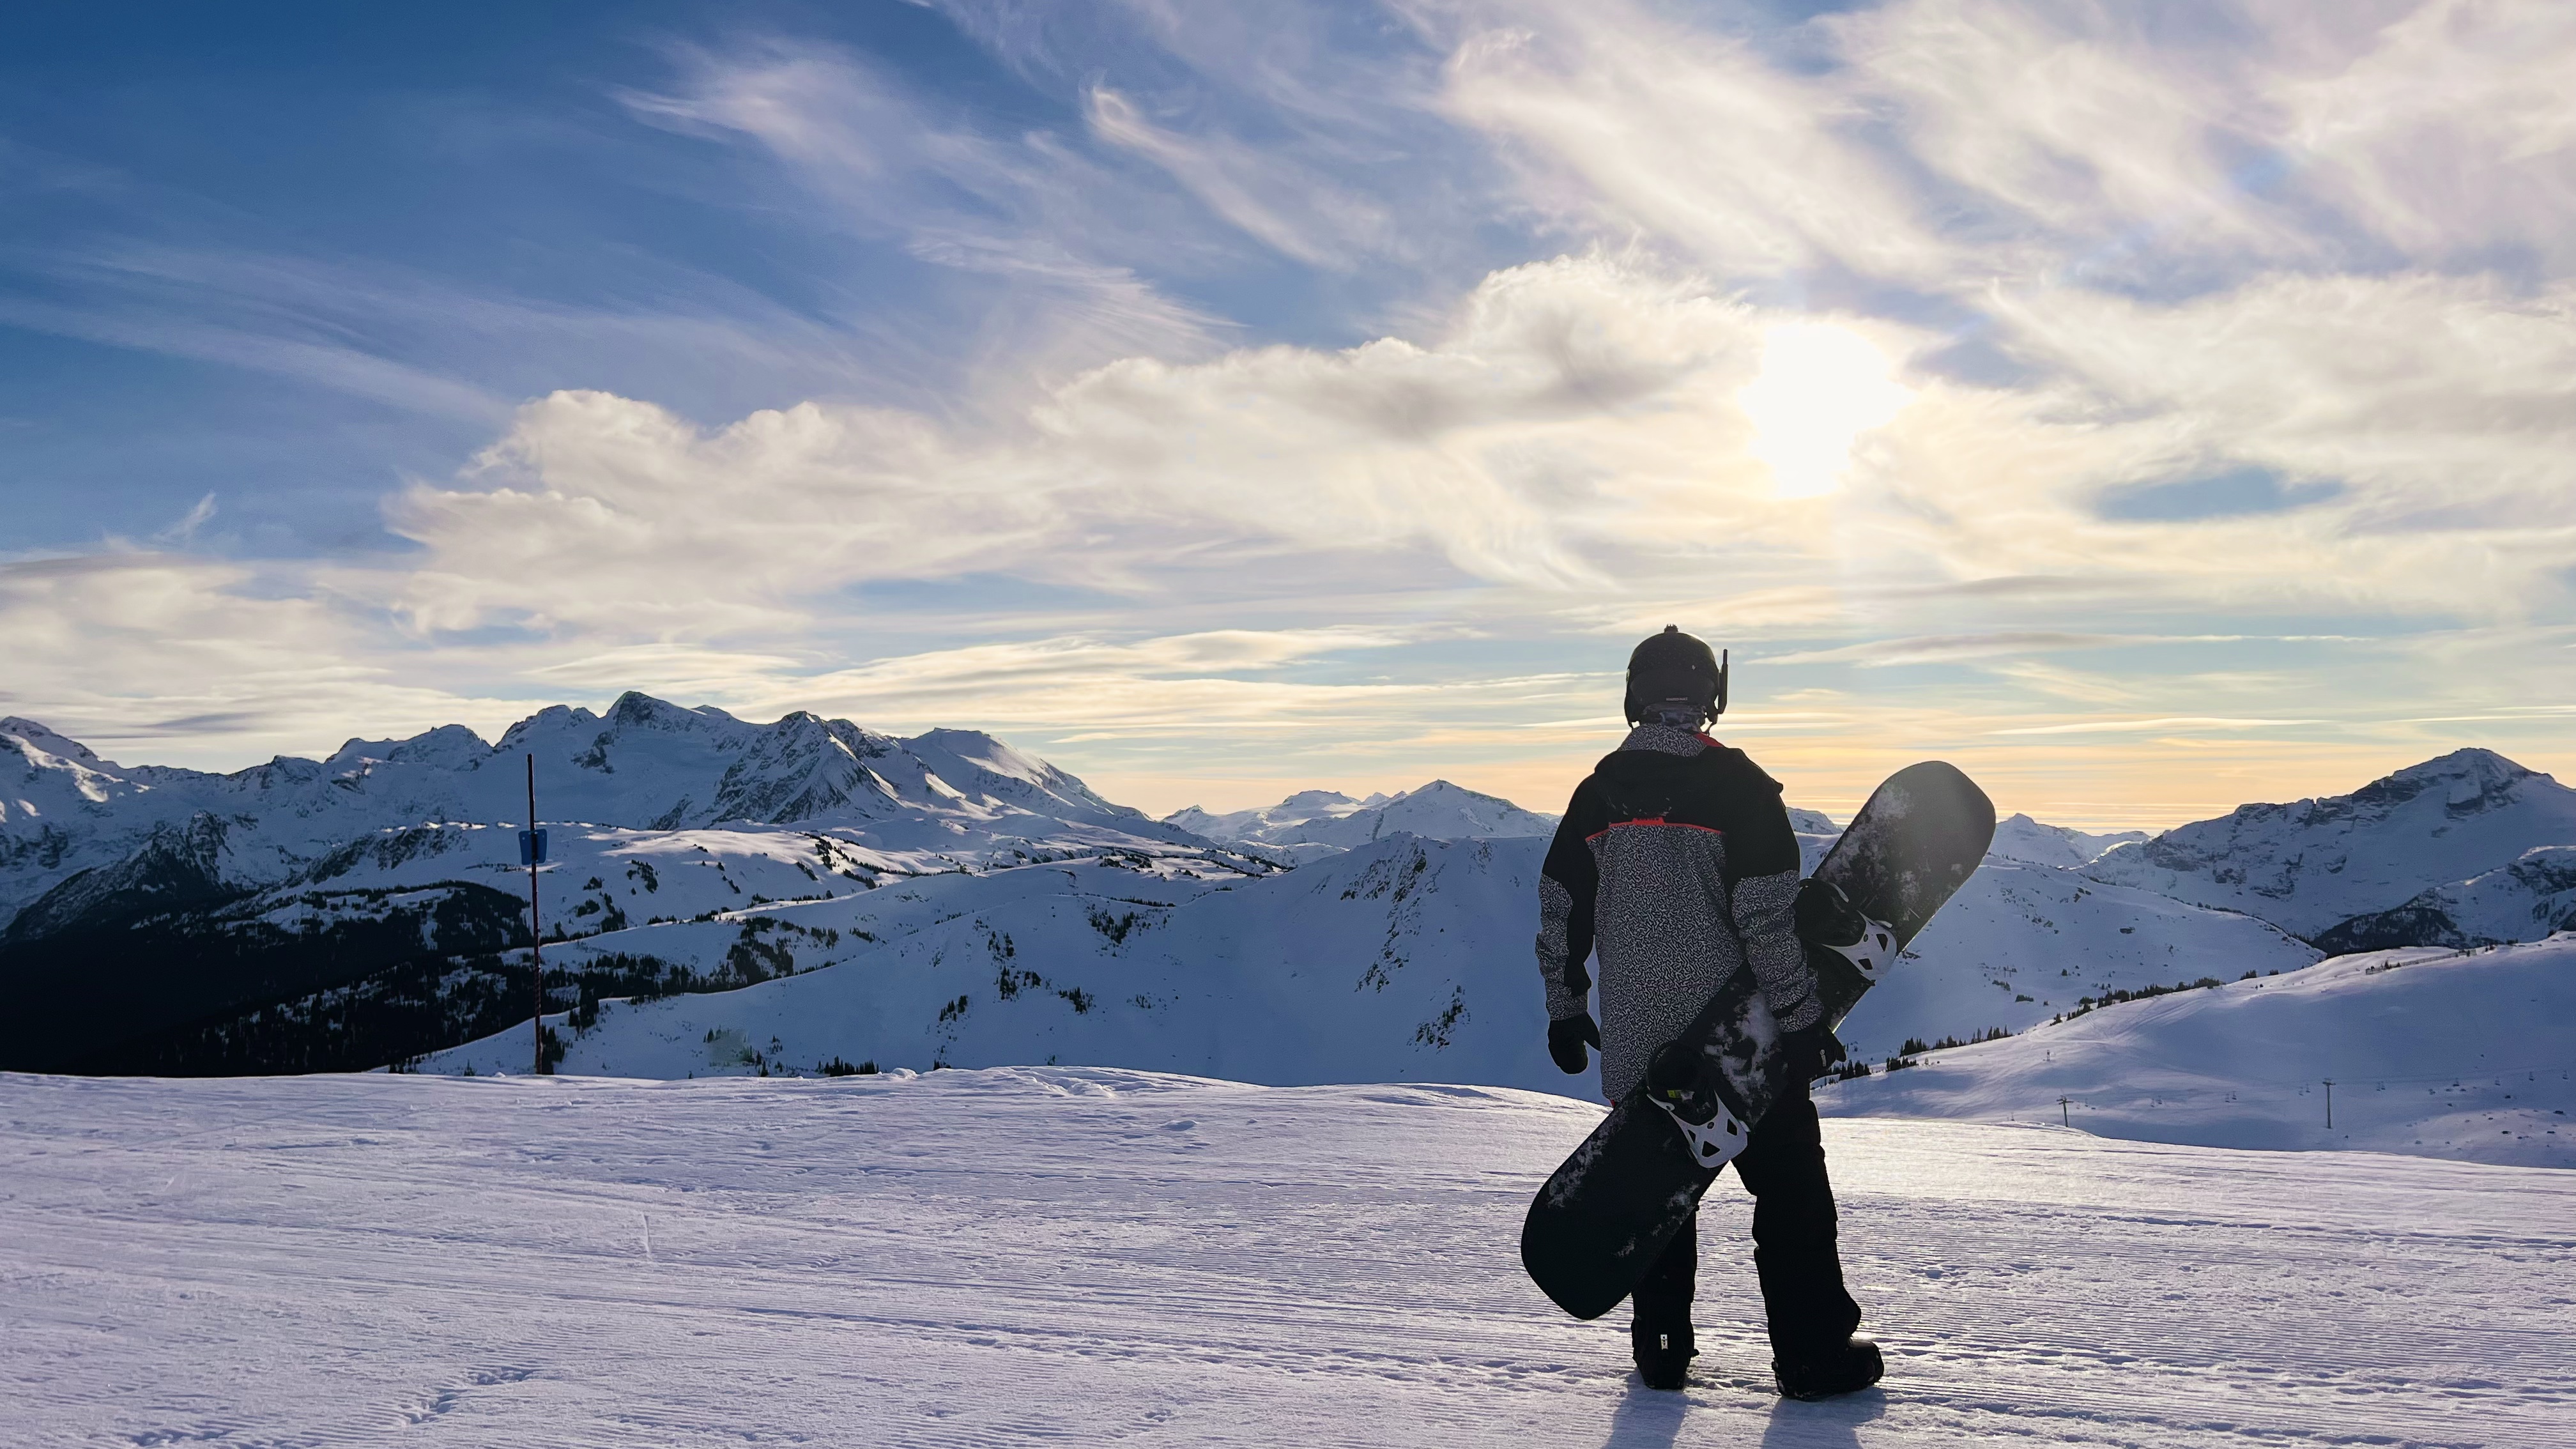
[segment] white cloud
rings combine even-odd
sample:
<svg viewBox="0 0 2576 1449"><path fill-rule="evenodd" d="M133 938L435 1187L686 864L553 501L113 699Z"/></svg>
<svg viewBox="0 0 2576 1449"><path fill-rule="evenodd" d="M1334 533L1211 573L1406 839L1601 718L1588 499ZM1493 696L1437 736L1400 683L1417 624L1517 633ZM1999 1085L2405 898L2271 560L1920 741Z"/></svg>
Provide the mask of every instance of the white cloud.
<svg viewBox="0 0 2576 1449"><path fill-rule="evenodd" d="M2269 99L2285 113L2285 136L2296 145L2314 186L2378 236L2418 258L2477 261L2479 252L2519 249L2560 275L2576 255L2567 218L2576 208L2576 91L2567 81L2576 68L2576 9L2549 0L2437 0L2388 15L2384 27L2353 27L2363 44L2341 65L2268 78Z"/></svg>
<svg viewBox="0 0 2576 1449"><path fill-rule="evenodd" d="M353 732L412 732L466 717L478 723L510 716L510 706L427 683L380 647L386 642L365 620L291 570L250 568L166 554L131 552L0 563L0 636L9 639L9 668L0 681L0 713L26 714L130 763L188 762L237 766L278 751L328 749Z"/></svg>
<svg viewBox="0 0 2576 1449"><path fill-rule="evenodd" d="M1430 553L1464 576L1549 589L1593 578L1630 544L1694 554L1790 537L1745 447L1746 421L1730 399L1752 367L1754 313L1617 261L1596 256L1523 267L1491 277L1429 346L1390 338L1338 353L1274 346L1192 364L1128 358L1055 388L1016 434L975 434L911 412L808 403L705 432L649 404L596 393L563 393L531 404L456 487L415 485L389 507L389 525L429 551L400 584L398 605L418 629L455 631L495 621L700 638L792 623L797 612L851 583L996 571L1140 593L1173 557L1209 549L1249 550L1274 579L1302 567L1294 556Z"/></svg>
<svg viewBox="0 0 2576 1449"><path fill-rule="evenodd" d="M1140 265L1188 263L1207 246L1178 214L1183 203L1037 129L1006 136L988 133L962 108L924 94L888 69L847 51L774 42L727 52L680 52L687 83L672 94L629 92L624 99L639 116L676 128L749 139L778 159L836 222L863 237L898 241L919 259L1013 284L985 303L978 347L1008 356L1017 374L1074 368L1127 352L1190 353L1224 325L1161 291L1138 273Z"/></svg>
<svg viewBox="0 0 2576 1449"><path fill-rule="evenodd" d="M1991 733L2004 736L2035 736L2104 733L2154 733L2187 734L2215 731L2257 730L2319 725L2328 721L2317 719L2280 719L2179 716L2156 718L2094 721L1996 730Z"/></svg>
<svg viewBox="0 0 2576 1449"><path fill-rule="evenodd" d="M1759 381L1763 340L1823 326L1719 298L1633 262L1594 254L1496 273L1425 343L1389 338L1341 352L1271 346L1186 364L1132 357L1053 388L1017 430L997 434L895 410L807 403L706 432L636 400L569 392L532 404L459 486L416 485L390 508L390 525L429 551L399 584L399 606L418 629L454 631L502 620L613 637L711 640L807 626L850 584L995 573L1154 599L1196 558L1225 558L1236 583L1290 595L1299 578L1364 560L1505 586L1533 611L1568 591L1643 595L1726 560L1747 603L1824 571L1841 606L1907 613L1907 587L2034 575L2126 579L2129 596L2257 608L2339 606L2501 618L2551 595L2576 518L2576 335L2558 298L2514 299L2483 282L2417 277L2264 280L2165 307L2063 287L1996 299L2016 346L2055 365L2064 381L2020 391L1929 380L1909 394L1855 364ZM2205 470L2216 460L2338 483L2333 501L2283 512L2164 522L2102 518L2094 508L2106 486ZM1832 423L1815 459L1761 436L1746 410ZM1775 497L1782 460L1852 476L1831 501Z"/></svg>
<svg viewBox="0 0 2576 1449"><path fill-rule="evenodd" d="M1951 284L1985 271L2122 265L2121 251L2177 249L2271 258L2309 254L2316 246L2289 219L2250 198L2246 164L2281 121L2247 85L2273 60L2230 19L2214 18L2207 30L2155 24L2144 12L2113 4L2023 5L1981 0L1902 0L1827 21L1851 70L1842 78L1856 103L1888 108L1899 122L1907 155L1993 212L1983 254Z"/></svg>
<svg viewBox="0 0 2576 1449"><path fill-rule="evenodd" d="M217 511L216 494L208 492L182 517L166 528L155 533L151 541L157 547L165 549L186 547L194 541L199 530L214 517Z"/></svg>
<svg viewBox="0 0 2576 1449"><path fill-rule="evenodd" d="M560 393L522 408L510 432L483 455L465 479L499 486L444 488L416 485L388 504L388 527L426 547L427 556L394 583L394 603L416 629L440 632L505 620L616 637L713 636L802 626L818 599L852 580L938 576L1026 558L1053 535L1042 491L1013 488L1010 476L961 468L953 442L919 415L812 403L759 413L709 435L652 405L598 393Z"/></svg>
<svg viewBox="0 0 2576 1449"><path fill-rule="evenodd" d="M1840 82L1792 73L1772 63L1747 41L1689 26L1662 9L1616 0L1527 0L1509 4L1419 7L1454 49L1443 107L1455 120L1504 140L1525 163L1530 201L1583 227L1633 228L1670 244L1696 263L1732 275L1766 275L1831 263L1891 278L1934 280L1950 272L1962 250L1928 226L1901 169L1862 140L1866 111Z"/></svg>
<svg viewBox="0 0 2576 1449"><path fill-rule="evenodd" d="M1361 259L1357 253L1387 248L1389 217L1375 204L1275 156L1231 138L1190 137L1156 126L1133 100L1106 86L1095 85L1086 92L1086 117L1095 136L1151 160L1231 224L1287 256L1316 266L1347 268Z"/></svg>

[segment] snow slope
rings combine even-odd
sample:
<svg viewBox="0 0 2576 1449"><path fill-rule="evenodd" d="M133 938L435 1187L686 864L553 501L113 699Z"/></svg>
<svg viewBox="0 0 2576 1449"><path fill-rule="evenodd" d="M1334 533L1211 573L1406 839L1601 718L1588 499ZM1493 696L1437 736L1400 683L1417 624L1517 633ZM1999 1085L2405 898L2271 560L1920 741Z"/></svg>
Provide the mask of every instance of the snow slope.
<svg viewBox="0 0 2576 1449"><path fill-rule="evenodd" d="M2565 1446L2576 1417L2576 1247L2567 1174L2348 1153L2262 1154L2109 1142L2057 1130L1932 1122L1828 1122L1849 1280L1890 1357L1883 1388L1824 1405L1781 1402L1769 1390L1741 1193L1722 1183L1704 1210L1700 1359L1686 1394L1645 1392L1628 1371L1623 1315L1585 1325L1559 1316L1521 1276L1512 1246L1529 1193L1596 1115L1563 1099L1426 1085L1269 1089L1130 1073L1036 1069L817 1082L468 1081L396 1077L186 1081L0 1077L0 1266L10 1331L0 1335L0 1439L19 1445L926 1445L1763 1445L1767 1449L2026 1443L2167 1449L2225 1443Z"/></svg>
<svg viewBox="0 0 2576 1449"><path fill-rule="evenodd" d="M2104 1007L2013 1039L1932 1053L1916 1068L1835 1084L1818 1095L1832 1113L2055 1121L2067 1096L2066 1119L2087 1132L2143 1140L2261 1148L2344 1148L2564 1168L2576 1162L2576 932L2542 942L2461 952L2420 949L2342 957L2299 972ZM2326 1079L2333 1079L2333 1128L2326 1127Z"/></svg>
<svg viewBox="0 0 2576 1449"><path fill-rule="evenodd" d="M2576 792L2488 750L2466 749L2396 772L2348 796L2243 806L2224 818L2179 827L2148 842L2114 848L2085 869L2104 882L2144 887L2182 899L2256 915L2330 949L2376 946L2387 941L2333 936L2337 926L2398 909L2432 887L2471 879L2509 866L2535 847L2576 845Z"/></svg>
<svg viewBox="0 0 2576 1449"><path fill-rule="evenodd" d="M741 991L600 1004L597 1022L569 1042L562 1071L652 1077L815 1070L830 1060L917 1068L1058 1062L1186 1072L1280 1085L1375 1080L1462 1081L1593 1096L1598 1071L1567 1078L1548 1061L1534 952L1536 878L1547 840L1431 841L1399 835L1280 874L1248 877L1201 860L1065 862L983 874L928 877L849 897L730 912L709 921L635 927L549 950L549 961L571 969L621 956L649 955L711 976L753 951L783 976ZM2090 995L2221 974L2299 969L2319 954L2262 922L2040 867L1994 861L1981 870L1842 1029L1856 1055L1884 1058L1909 1038L2026 1028ZM517 1070L531 1055L524 1015L516 1026L424 1060L425 1072Z"/></svg>
<svg viewBox="0 0 2576 1449"><path fill-rule="evenodd" d="M2018 1033L2073 1008L2080 998L2214 976L2232 980L2247 972L2290 972L2319 961L2322 952L2253 917L2189 904L2151 891L2102 883L2067 870L1990 857L1913 942L1897 968L1867 994L1838 1031L1856 1059L1883 1060L1909 1038L1965 1037L1997 1026Z"/></svg>
<svg viewBox="0 0 2576 1449"><path fill-rule="evenodd" d="M2508 865L2459 882L2431 887L2392 910L2347 921L2319 940L2341 949L2371 949L2384 944L2426 944L2458 947L2538 939L2556 931L2576 929L2576 845L2532 847Z"/></svg>
<svg viewBox="0 0 2576 1449"><path fill-rule="evenodd" d="M605 935L550 953L571 967L623 951L705 966L752 941L793 951L792 975L733 992L601 1004L597 1023L569 1043L561 1071L650 1077L812 1070L833 1059L917 1068L1062 1062L1183 1071L1277 1084L1365 1080L1465 1080L1594 1093L1596 1080L1563 1078L1546 1059L1544 1011L1532 948L1541 839L1439 841L1400 834L1277 876L1245 876L1185 860L1068 862L991 873L920 878L863 895ZM420 1070L488 1072L524 1066L530 1054L524 1016L517 1028L427 1058Z"/></svg>

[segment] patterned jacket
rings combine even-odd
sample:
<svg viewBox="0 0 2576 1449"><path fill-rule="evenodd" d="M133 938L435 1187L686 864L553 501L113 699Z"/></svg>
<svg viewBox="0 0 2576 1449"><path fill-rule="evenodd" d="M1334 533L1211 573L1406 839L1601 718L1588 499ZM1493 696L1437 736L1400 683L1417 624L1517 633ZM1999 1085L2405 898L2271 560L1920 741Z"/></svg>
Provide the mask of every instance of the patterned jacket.
<svg viewBox="0 0 2576 1449"><path fill-rule="evenodd" d="M1584 963L1598 946L1602 1091L1615 1103L1638 1081L1652 1052L1681 1033L1726 980L1749 965L1775 1020L1787 1031L1802 1030L1822 1017L1814 977L1792 923L1801 860L1779 787L1742 752L1683 728L1641 725L1577 787L1543 865L1537 953L1552 1021L1584 1014L1592 981Z"/></svg>

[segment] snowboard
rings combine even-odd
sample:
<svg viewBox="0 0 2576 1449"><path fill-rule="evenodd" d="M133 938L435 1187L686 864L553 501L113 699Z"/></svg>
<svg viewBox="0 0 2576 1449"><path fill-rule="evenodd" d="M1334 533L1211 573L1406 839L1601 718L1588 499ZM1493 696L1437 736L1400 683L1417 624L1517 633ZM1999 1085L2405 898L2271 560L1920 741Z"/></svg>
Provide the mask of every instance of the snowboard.
<svg viewBox="0 0 2576 1449"><path fill-rule="evenodd" d="M1525 1269L1549 1298L1578 1319L1597 1318L1629 1295L1788 1082L1776 1025L1749 966L1736 971L1676 1041L1658 1053L1646 1075L1541 1187L1526 1217L1520 1246ZM1909 765L1879 786L1801 888L1796 916L1829 1025L1837 1025L1983 860L1996 823L1990 799L1964 773L1941 761Z"/></svg>

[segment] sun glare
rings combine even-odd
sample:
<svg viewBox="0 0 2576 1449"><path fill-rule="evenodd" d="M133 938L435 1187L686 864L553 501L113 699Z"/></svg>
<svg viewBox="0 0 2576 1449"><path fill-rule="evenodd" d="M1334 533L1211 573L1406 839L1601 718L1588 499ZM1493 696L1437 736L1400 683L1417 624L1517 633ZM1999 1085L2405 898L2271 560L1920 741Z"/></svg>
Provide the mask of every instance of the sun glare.
<svg viewBox="0 0 2576 1449"><path fill-rule="evenodd" d="M1795 322L1769 328L1760 372L1737 398L1754 427L1753 454L1771 470L1778 496L1792 498L1826 495L1841 486L1858 436L1889 421L1912 398L1912 391L1893 381L1894 361L1859 333L1832 323Z"/></svg>

